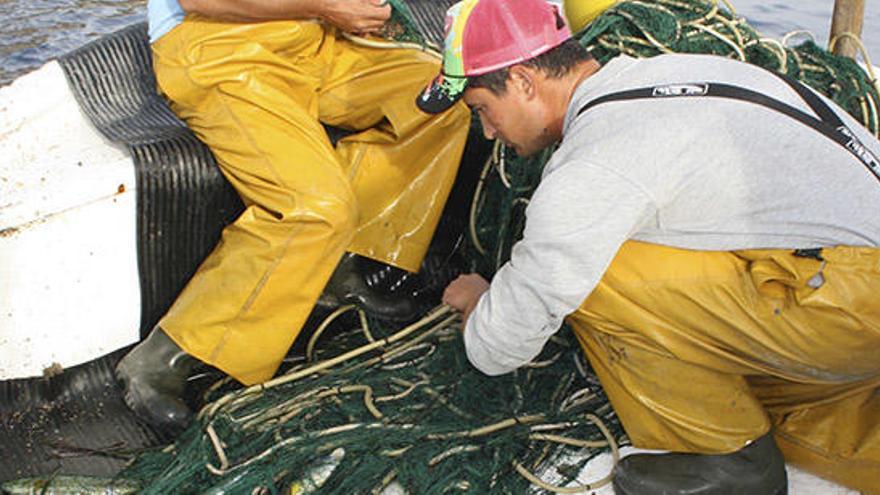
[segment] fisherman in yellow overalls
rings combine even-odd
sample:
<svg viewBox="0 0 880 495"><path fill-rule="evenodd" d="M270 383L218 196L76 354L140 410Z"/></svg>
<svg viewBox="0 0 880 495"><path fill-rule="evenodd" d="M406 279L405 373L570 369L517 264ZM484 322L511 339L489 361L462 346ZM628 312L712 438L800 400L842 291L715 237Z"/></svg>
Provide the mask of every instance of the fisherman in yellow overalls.
<svg viewBox="0 0 880 495"><path fill-rule="evenodd" d="M415 272L425 254L456 174L471 116L463 103L439 117L419 111L412 98L438 70L438 61L426 52L410 48L380 48L354 42L348 34L363 36L378 32L391 13L383 0L282 0L274 3L227 0L149 0L148 10L155 71L160 89L180 117L212 151L221 170L243 200L246 211L223 231L221 240L150 335L121 361L116 371L126 387L126 401L135 412L156 426L180 429L192 415L180 399L185 378L196 360L213 365L247 386L271 379L325 286L340 297L352 299L387 317L403 312L398 301L363 293L351 273L351 255L334 271L346 251ZM332 145L321 123L355 132Z"/></svg>
<svg viewBox="0 0 880 495"><path fill-rule="evenodd" d="M449 9L443 74L418 97L423 109L442 113L460 98L478 113L487 138L500 139L523 157L557 144L527 207L523 235L490 283L477 274L462 275L445 289L444 301L464 314L464 344L470 362L484 373L497 376L529 363L566 320L573 329L633 445L670 453L628 455L615 467L613 483L617 495L668 494L786 494L786 461L855 489L880 495L880 180L880 141L845 111L803 85L756 66L717 56L669 54L640 60L622 54L601 66L572 36L554 8L543 0L466 0Z"/></svg>

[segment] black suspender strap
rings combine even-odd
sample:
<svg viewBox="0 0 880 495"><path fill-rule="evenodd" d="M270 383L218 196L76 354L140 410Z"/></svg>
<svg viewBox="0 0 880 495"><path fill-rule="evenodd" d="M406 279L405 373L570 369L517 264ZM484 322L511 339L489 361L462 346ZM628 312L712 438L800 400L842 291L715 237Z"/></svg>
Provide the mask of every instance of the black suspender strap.
<svg viewBox="0 0 880 495"><path fill-rule="evenodd" d="M792 88L808 105L819 117L819 119L836 129L842 127L846 126L834 111L811 90L805 85L789 77L776 72L767 70L766 72L774 75Z"/></svg>
<svg viewBox="0 0 880 495"><path fill-rule="evenodd" d="M628 90L604 95L588 102L580 108L575 118L596 106L607 102L643 99L663 99L681 97L718 97L738 100L760 105L788 116L816 130L841 146L855 156L876 179L880 182L880 159L859 141L853 133L832 110L829 106L807 87L795 80L774 73L795 90L819 117L815 117L785 103L757 92L737 86L720 83L708 82L671 84Z"/></svg>

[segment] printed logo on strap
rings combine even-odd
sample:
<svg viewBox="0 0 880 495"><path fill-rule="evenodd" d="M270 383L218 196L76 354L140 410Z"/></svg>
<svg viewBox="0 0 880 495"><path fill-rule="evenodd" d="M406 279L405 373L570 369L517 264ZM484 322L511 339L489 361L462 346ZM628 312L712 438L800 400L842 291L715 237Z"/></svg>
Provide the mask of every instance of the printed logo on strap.
<svg viewBox="0 0 880 495"><path fill-rule="evenodd" d="M692 96L705 96L709 90L709 84L670 84L672 85L658 86L653 88L652 96L657 97L669 97Z"/></svg>
<svg viewBox="0 0 880 495"><path fill-rule="evenodd" d="M880 175L880 163L875 155L857 139L848 127L844 126L841 126L836 129L840 134L846 137L847 141L844 145L858 158L876 175Z"/></svg>

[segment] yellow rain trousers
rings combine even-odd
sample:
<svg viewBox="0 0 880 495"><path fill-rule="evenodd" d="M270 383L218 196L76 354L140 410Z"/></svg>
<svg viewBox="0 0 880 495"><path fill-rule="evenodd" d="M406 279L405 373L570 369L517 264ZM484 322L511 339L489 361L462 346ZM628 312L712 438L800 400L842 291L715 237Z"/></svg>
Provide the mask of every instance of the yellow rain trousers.
<svg viewBox="0 0 880 495"><path fill-rule="evenodd" d="M794 256L790 250L756 250L729 252L691 251L637 242L625 243L596 289L568 319L633 443L637 447L699 453L726 453L735 451L772 429L787 461L842 484L869 493L880 494L880 256L880 249L841 247L822 250L824 261Z"/></svg>
<svg viewBox="0 0 880 495"><path fill-rule="evenodd" d="M420 50L365 48L346 39L331 28L315 21L287 21L256 23L230 23L191 16L153 44L154 67L160 89L172 102L172 108L213 152L222 171L241 196L246 209L238 219L224 230L220 243L206 259L159 325L188 353L220 369L248 386L272 378L345 250L351 251L413 272L417 270L426 251L457 172L470 121L470 113L461 101L449 111L433 117L418 110L414 99L439 70L439 61ZM319 122L359 132L341 140L334 149Z"/></svg>

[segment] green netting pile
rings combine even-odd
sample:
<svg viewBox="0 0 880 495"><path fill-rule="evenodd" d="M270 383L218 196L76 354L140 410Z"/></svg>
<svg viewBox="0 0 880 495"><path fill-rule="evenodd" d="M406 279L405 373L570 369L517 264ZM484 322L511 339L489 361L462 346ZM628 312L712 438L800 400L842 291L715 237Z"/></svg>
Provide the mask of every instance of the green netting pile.
<svg viewBox="0 0 880 495"><path fill-rule="evenodd" d="M576 475L580 460L590 457L621 435L599 385L585 374L579 351L566 339L553 339L539 360L513 374L488 379L468 364L454 315L442 307L406 329L382 338L381 329L362 327L326 339L316 332L307 353L313 360L296 364L284 375L261 386L229 392L223 385L209 393L209 403L196 422L173 447L141 456L121 477L143 481L143 493L250 493L256 488L268 493L309 491L320 487L320 493L378 493L395 480L410 493L426 494L465 491L480 493L525 493L529 483L525 477L534 472L559 483ZM341 362L330 368L335 357Z"/></svg>
<svg viewBox="0 0 880 495"><path fill-rule="evenodd" d="M395 481L409 493L514 493L556 491L551 485L571 484L588 459L626 440L596 379L591 375L569 331L559 332L533 364L503 377L485 377L468 363L460 337L460 321L443 307L403 330L368 324L367 317L349 318L357 308L340 308L350 312L317 328L302 360L290 362L279 377L264 385L243 389L221 381L206 394L206 405L190 428L172 446L139 455L119 477L139 481L143 493L379 493ZM763 39L746 22L715 2L699 0L622 1L577 36L602 63L621 52L641 58L667 52L712 53L745 60L788 74L831 96L877 134L877 91L854 62L833 56L808 41L792 49L776 41ZM471 267L489 277L509 258L511 245L521 236L526 205L552 149L526 160L497 145L483 172L472 207L470 241L464 250Z"/></svg>

